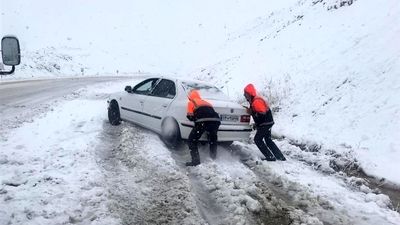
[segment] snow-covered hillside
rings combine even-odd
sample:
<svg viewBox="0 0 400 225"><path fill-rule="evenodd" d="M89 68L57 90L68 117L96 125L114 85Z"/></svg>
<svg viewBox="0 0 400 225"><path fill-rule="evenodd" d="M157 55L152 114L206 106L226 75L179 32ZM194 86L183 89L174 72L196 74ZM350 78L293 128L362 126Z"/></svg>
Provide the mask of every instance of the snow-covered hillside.
<svg viewBox="0 0 400 225"><path fill-rule="evenodd" d="M62 75L82 75L81 68L84 68L84 75L109 74L143 71L175 74L189 71L198 64L201 58L207 57L219 46L224 43L230 33L237 29L246 22L252 20L255 16L264 14L266 8L278 8L289 3L264 3L260 0L231 2L226 0L216 2L209 0L198 2L180 0L167 2L162 0L138 1L119 0L115 1L100 0L95 2L78 0L64 1L41 0L33 2L28 2L21 0L9 2L1 1L1 35L13 34L20 38L22 53L22 65L17 71L15 77L30 77ZM40 56L40 60L34 57L36 55Z"/></svg>
<svg viewBox="0 0 400 225"><path fill-rule="evenodd" d="M242 95L242 88L249 82L255 83L261 93L267 96L279 112L275 113L277 122L274 128L276 135L285 136L302 144L317 145L326 156L335 153L351 155L359 161L363 170L371 175L385 178L400 185L399 165L400 157L400 100L399 96L400 86L400 47L397 43L400 35L400 4L397 0L375 1L371 0L357 1L339 1L329 0L313 1L301 0L288 7L266 14L251 21L235 33L231 33L229 39L215 56L207 58L201 67L192 73L195 77L216 82L234 97Z"/></svg>

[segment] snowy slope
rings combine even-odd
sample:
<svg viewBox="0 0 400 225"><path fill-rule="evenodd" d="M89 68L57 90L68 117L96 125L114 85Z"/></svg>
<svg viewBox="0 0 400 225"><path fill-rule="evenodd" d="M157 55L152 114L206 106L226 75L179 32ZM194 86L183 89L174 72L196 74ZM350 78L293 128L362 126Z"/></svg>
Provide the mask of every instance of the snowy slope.
<svg viewBox="0 0 400 225"><path fill-rule="evenodd" d="M322 151L334 151L342 154L349 153L355 157L368 174L385 178L400 185L399 165L400 155L400 103L398 95L400 88L400 45L396 44L400 33L399 23L400 3L394 0L376 2L371 0L357 1L313 1L301 0L288 7L266 14L251 21L237 32L231 33L228 42L212 57L204 60L203 66L191 73L201 79L212 80L234 97L241 97L243 86L249 82L255 83L261 93L267 96L277 111L275 115L277 123L274 128L277 135L284 136L305 144L310 143L320 145Z"/></svg>

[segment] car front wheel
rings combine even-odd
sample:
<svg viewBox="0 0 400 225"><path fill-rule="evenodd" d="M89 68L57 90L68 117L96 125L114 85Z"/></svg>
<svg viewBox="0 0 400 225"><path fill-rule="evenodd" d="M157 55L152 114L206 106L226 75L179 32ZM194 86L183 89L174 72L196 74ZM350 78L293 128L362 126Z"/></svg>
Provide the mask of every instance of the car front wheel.
<svg viewBox="0 0 400 225"><path fill-rule="evenodd" d="M119 107L117 102L114 100L110 102L108 109L108 117L110 124L116 126L114 125L119 125L121 120L120 115Z"/></svg>

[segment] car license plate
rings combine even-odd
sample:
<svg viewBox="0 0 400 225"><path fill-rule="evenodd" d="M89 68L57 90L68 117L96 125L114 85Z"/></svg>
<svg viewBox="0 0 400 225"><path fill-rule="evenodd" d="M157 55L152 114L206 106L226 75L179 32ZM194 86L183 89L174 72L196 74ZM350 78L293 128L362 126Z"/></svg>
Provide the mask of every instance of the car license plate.
<svg viewBox="0 0 400 225"><path fill-rule="evenodd" d="M234 122L238 122L239 120L239 116L233 115L222 115L220 116L222 121Z"/></svg>

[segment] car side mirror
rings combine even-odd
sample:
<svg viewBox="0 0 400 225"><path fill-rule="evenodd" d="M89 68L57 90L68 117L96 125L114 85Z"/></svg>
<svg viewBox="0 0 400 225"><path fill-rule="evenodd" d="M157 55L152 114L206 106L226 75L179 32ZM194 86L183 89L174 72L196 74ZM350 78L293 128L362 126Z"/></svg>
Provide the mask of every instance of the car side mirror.
<svg viewBox="0 0 400 225"><path fill-rule="evenodd" d="M132 87L130 86L126 86L125 89L126 92L131 93L132 93Z"/></svg>
<svg viewBox="0 0 400 225"><path fill-rule="evenodd" d="M1 42L2 58L3 64L8 66L12 66L19 65L20 63L20 47L19 42L17 38L12 36L6 36L4 37L3 37Z"/></svg>
<svg viewBox="0 0 400 225"><path fill-rule="evenodd" d="M12 67L11 71L0 71L0 75L7 75L12 74L15 70L15 66L20 64L21 55L20 52L20 47L19 42L17 38L13 36L4 36L1 41L1 48L2 60L3 64L8 66L12 66Z"/></svg>

